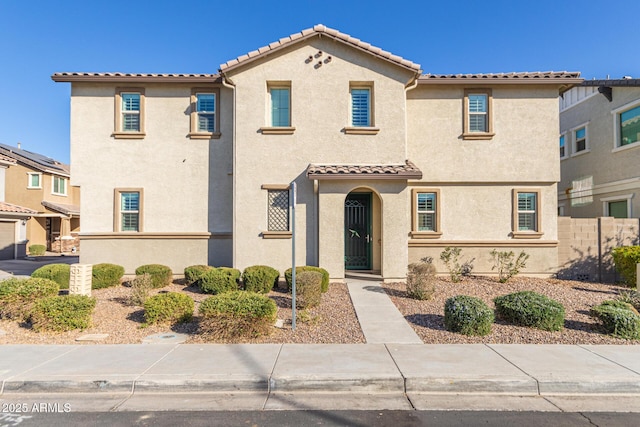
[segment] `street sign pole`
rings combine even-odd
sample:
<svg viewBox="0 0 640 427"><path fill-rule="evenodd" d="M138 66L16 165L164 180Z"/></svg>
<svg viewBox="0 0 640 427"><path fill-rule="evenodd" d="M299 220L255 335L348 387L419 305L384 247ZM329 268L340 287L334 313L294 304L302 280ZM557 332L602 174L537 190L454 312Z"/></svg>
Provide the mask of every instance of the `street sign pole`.
<svg viewBox="0 0 640 427"><path fill-rule="evenodd" d="M296 195L296 183L292 182L290 187L291 189L290 203L291 205L291 221L292 243L292 271L291 275L292 289L292 330L296 330L296 268L295 245L296 238L295 223L295 217Z"/></svg>

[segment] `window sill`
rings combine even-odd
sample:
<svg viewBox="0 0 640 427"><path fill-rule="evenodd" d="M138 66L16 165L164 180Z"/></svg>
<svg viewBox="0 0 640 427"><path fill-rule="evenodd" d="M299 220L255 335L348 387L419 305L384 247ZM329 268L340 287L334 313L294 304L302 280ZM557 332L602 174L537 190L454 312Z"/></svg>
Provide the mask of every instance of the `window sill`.
<svg viewBox="0 0 640 427"><path fill-rule="evenodd" d="M442 236L442 232L430 231L413 231L411 232L410 233L410 237L414 239L434 239L439 238Z"/></svg>
<svg viewBox="0 0 640 427"><path fill-rule="evenodd" d="M525 231L517 231L519 232L514 231L513 233L512 231L512 238L517 239L540 239L544 234L543 232Z"/></svg>
<svg viewBox="0 0 640 427"><path fill-rule="evenodd" d="M590 149L586 149L584 150L580 150L582 151L575 152L571 154L571 157L574 157L582 155L590 152Z"/></svg>
<svg viewBox="0 0 640 427"><path fill-rule="evenodd" d="M43 188L41 187L27 187L28 190L40 190Z"/></svg>
<svg viewBox="0 0 640 427"><path fill-rule="evenodd" d="M222 136L220 132L214 132L212 133L189 133L188 136L191 139L198 139L203 140L218 139Z"/></svg>
<svg viewBox="0 0 640 427"><path fill-rule="evenodd" d="M51 194L55 196L66 197L67 197L67 194L59 193L52 192Z"/></svg>
<svg viewBox="0 0 640 427"><path fill-rule="evenodd" d="M282 126L284 127L261 127L260 130L261 133L267 135L285 135L292 134L294 133L296 128L294 127L286 127Z"/></svg>
<svg viewBox="0 0 640 427"><path fill-rule="evenodd" d="M492 139L495 135L495 133L491 133L476 132L472 133L463 133L462 135L462 139L467 140L488 140Z"/></svg>
<svg viewBox="0 0 640 427"><path fill-rule="evenodd" d="M288 231L264 231L260 234L262 234L263 239L291 239L292 237L292 232Z"/></svg>
<svg viewBox="0 0 640 427"><path fill-rule="evenodd" d="M111 135L116 139L141 139L145 138L146 134L147 133L141 132L115 132Z"/></svg>
<svg viewBox="0 0 640 427"><path fill-rule="evenodd" d="M612 148L612 153L613 153L630 149L640 147L640 142L634 142L634 143L618 146L616 146L613 150Z"/></svg>
<svg viewBox="0 0 640 427"><path fill-rule="evenodd" d="M380 129L376 127L345 127L344 130L345 134L366 135L375 135L379 133Z"/></svg>

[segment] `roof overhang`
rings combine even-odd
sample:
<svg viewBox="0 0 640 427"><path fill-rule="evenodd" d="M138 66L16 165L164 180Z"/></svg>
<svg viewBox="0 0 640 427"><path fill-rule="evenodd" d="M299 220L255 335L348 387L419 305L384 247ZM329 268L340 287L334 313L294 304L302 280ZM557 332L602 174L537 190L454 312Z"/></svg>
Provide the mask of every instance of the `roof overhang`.
<svg viewBox="0 0 640 427"><path fill-rule="evenodd" d="M307 167L306 176L312 180L399 180L422 179L422 171L414 165L411 161L408 160L403 164L311 164Z"/></svg>
<svg viewBox="0 0 640 427"><path fill-rule="evenodd" d="M80 216L80 210L79 206L75 205L55 203L50 202L45 200L40 203L47 208L63 214L69 216Z"/></svg>
<svg viewBox="0 0 640 427"><path fill-rule="evenodd" d="M221 83L221 76L218 74L164 74L142 73L128 73L114 72L110 73L70 72L61 72L52 74L51 79L55 82L87 82L110 83L133 83L137 82L146 83L152 83L156 82L161 83Z"/></svg>
<svg viewBox="0 0 640 427"><path fill-rule="evenodd" d="M0 217L22 218L28 218L37 215L37 211L24 207L5 202L0 202Z"/></svg>
<svg viewBox="0 0 640 427"><path fill-rule="evenodd" d="M418 80L418 84L423 85L532 85L553 85L558 87L561 93L571 88L584 82L579 72L550 72L530 72L508 73L472 74L448 74L444 75L436 74L426 74L421 76Z"/></svg>

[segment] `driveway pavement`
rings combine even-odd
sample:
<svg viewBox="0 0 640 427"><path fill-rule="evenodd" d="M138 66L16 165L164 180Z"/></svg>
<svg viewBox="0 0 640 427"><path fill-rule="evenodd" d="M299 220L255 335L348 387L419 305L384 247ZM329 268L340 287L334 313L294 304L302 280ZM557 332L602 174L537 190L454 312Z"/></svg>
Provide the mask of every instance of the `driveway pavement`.
<svg viewBox="0 0 640 427"><path fill-rule="evenodd" d="M79 259L77 255L72 256L58 255L54 255L52 256L28 257L27 259L7 260L0 260L0 280L6 278L13 276L30 276L34 271L42 266L55 263L62 263L71 264L78 263Z"/></svg>

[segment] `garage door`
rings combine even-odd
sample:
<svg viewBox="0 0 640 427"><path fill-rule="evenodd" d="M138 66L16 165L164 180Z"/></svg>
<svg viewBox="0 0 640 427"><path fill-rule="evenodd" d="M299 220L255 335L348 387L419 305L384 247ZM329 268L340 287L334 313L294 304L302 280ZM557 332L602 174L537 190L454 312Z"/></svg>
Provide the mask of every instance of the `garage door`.
<svg viewBox="0 0 640 427"><path fill-rule="evenodd" d="M13 259L14 257L15 229L15 222L4 222L0 221L0 259Z"/></svg>

